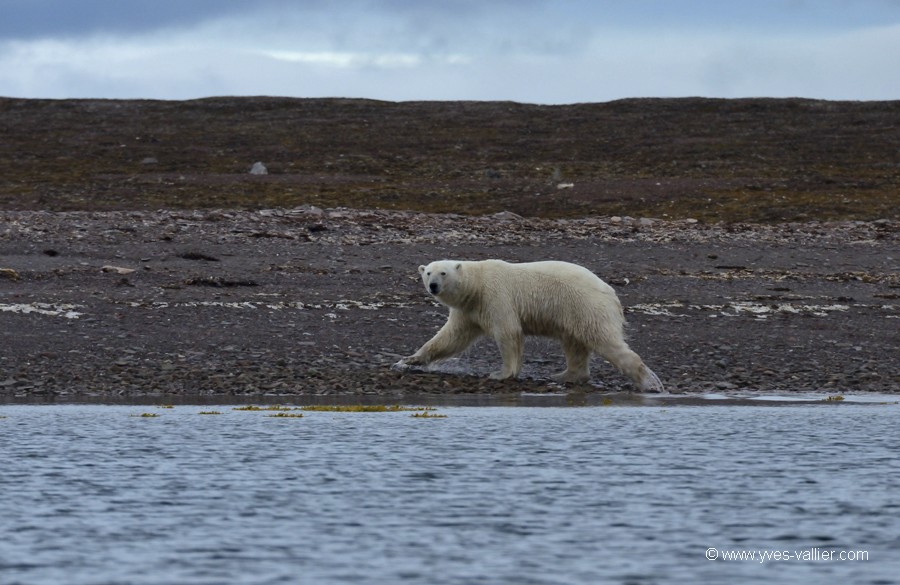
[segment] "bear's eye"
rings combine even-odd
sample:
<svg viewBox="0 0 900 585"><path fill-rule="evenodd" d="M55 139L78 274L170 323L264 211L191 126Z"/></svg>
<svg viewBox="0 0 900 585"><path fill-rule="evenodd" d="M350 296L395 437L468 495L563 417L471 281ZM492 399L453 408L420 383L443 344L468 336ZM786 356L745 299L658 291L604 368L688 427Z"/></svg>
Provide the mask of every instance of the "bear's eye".
<svg viewBox="0 0 900 585"><path fill-rule="evenodd" d="M431 274L430 270L429 272L426 273L427 276L430 276Z"/></svg>

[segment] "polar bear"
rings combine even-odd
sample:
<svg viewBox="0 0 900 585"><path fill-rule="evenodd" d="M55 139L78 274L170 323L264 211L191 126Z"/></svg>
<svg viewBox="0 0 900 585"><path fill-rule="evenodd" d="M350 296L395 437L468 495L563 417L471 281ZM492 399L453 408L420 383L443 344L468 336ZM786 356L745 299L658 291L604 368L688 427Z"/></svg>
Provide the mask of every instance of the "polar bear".
<svg viewBox="0 0 900 585"><path fill-rule="evenodd" d="M600 354L631 379L640 391L663 391L663 385L657 376L625 342L623 329L625 321L620 301L612 288L586 268L571 263L556 261L509 263L501 260L463 261L441 260L418 268L426 290L450 310L448 321L435 336L412 355L397 362L396 368L427 364L460 353L482 335L490 336L497 344L504 360L502 369L490 375L495 379L515 378L521 370L524 335L551 337L560 341L566 357L567 369L555 377L561 381L579 383L589 380L589 360L592 353Z"/></svg>

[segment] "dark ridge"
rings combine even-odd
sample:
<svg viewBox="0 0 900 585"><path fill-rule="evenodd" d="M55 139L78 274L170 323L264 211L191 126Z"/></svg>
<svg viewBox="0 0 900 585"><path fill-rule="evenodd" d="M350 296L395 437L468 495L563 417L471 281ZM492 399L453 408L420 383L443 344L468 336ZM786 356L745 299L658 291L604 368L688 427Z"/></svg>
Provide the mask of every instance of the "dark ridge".
<svg viewBox="0 0 900 585"><path fill-rule="evenodd" d="M83 210L140 210L162 208L261 208L312 205L484 214L507 210L525 216L562 217L621 215L725 221L869 220L898 217L897 197L900 171L900 102L835 102L801 99L630 99L604 103L542 106L509 102L387 102L359 99L295 99L271 97L220 97L188 101L44 100L0 99L0 209ZM267 175L249 175L249 168L258 160L267 166Z"/></svg>

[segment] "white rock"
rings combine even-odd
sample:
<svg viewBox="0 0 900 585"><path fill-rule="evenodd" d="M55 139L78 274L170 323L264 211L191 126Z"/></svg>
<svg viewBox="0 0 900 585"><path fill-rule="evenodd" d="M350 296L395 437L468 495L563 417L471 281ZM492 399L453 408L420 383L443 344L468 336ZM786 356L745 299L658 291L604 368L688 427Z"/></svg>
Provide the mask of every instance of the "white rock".
<svg viewBox="0 0 900 585"><path fill-rule="evenodd" d="M261 162L255 162L252 166L249 172L253 175L265 175L269 173L265 165Z"/></svg>
<svg viewBox="0 0 900 585"><path fill-rule="evenodd" d="M113 272L120 275L125 275L133 273L137 270L123 267L119 267L111 265L105 265L100 269L104 272Z"/></svg>
<svg viewBox="0 0 900 585"><path fill-rule="evenodd" d="M494 214L491 217L497 220L502 221L519 221L523 219L523 217L515 213L508 211L502 211Z"/></svg>

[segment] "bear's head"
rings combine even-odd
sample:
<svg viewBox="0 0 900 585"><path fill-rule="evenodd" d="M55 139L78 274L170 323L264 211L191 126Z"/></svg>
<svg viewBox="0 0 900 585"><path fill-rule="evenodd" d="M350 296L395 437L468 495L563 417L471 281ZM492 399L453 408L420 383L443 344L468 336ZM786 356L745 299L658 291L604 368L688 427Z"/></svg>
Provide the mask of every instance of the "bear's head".
<svg viewBox="0 0 900 585"><path fill-rule="evenodd" d="M435 298L444 304L452 306L460 292L460 279L462 268L462 263L454 261L444 260L430 263L426 266L421 265L418 269L425 287Z"/></svg>

